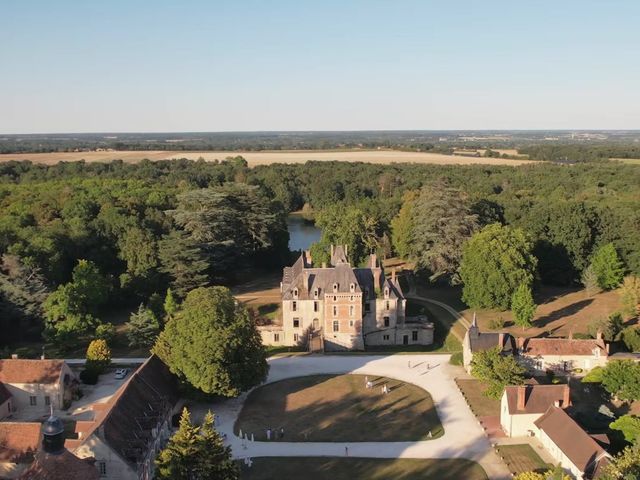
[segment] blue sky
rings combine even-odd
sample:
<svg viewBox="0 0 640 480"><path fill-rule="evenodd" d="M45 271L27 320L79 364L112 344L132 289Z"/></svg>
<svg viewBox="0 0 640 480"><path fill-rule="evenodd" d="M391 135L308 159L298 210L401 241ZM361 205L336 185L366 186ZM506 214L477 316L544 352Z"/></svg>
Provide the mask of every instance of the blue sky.
<svg viewBox="0 0 640 480"><path fill-rule="evenodd" d="M640 123L640 1L454 1L327 1L140 1L54 1L4 0L0 5L0 133L140 131L361 130L372 129L639 129Z"/></svg>

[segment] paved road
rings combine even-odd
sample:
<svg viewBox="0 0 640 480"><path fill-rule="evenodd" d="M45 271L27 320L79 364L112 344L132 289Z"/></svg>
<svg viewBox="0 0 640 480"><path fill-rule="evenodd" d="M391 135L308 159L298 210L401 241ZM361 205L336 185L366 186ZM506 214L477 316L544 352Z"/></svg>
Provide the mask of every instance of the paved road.
<svg viewBox="0 0 640 480"><path fill-rule="evenodd" d="M454 383L452 367L447 363L450 355L340 356L320 355L270 358L271 367L268 382L299 376L324 373L352 373L387 376L418 385L431 393L445 431L442 437L428 441L404 442L317 443L313 442L242 442L233 432L233 426L243 404L246 394L237 399L218 402L210 406L219 416L218 429L226 435L235 457L292 456L344 456L345 446L349 446L349 455L355 457L398 458L465 458L476 461L483 467L491 479L504 480L511 478L507 468L496 455L478 422ZM413 368L407 367L410 360ZM427 370L427 361L431 368Z"/></svg>

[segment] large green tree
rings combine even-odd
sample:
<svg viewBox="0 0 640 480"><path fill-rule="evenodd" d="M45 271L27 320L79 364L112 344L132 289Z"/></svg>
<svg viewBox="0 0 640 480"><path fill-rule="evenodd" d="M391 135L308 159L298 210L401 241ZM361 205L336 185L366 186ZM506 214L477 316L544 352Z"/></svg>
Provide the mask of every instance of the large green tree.
<svg viewBox="0 0 640 480"><path fill-rule="evenodd" d="M497 224L491 224L472 236L464 245L460 273L463 284L463 300L469 305L476 308L499 308L505 310L510 307L513 294L520 285L530 288L533 282L536 269L537 261L532 252L532 242L522 230Z"/></svg>
<svg viewBox="0 0 640 480"><path fill-rule="evenodd" d="M486 393L488 397L499 399L506 385L521 385L524 381L524 376L525 370L515 359L512 355L502 355L500 346L483 351L475 352L471 362L471 374L475 377L487 383L488 387Z"/></svg>
<svg viewBox="0 0 640 480"><path fill-rule="evenodd" d="M398 214L391 222L392 239L393 247L398 256L404 259L408 259L411 253L412 234L414 218L414 208L417 192L413 191L408 191L403 196L403 203Z"/></svg>
<svg viewBox="0 0 640 480"><path fill-rule="evenodd" d="M202 250L184 231L173 231L163 237L159 244L160 270L168 276L173 290L177 296L183 298L189 291L209 284L209 265Z"/></svg>
<svg viewBox="0 0 640 480"><path fill-rule="evenodd" d="M620 431L623 435L626 441L637 444L640 439L640 417L628 414L620 417L610 424L611 429Z"/></svg>
<svg viewBox="0 0 640 480"><path fill-rule="evenodd" d="M537 307L534 301L531 288L525 285L520 285L513 294L511 303L511 307L514 317L514 323L519 326L521 326L523 330L531 326L535 313Z"/></svg>
<svg viewBox="0 0 640 480"><path fill-rule="evenodd" d="M197 288L189 292L174 319L168 321L157 342L154 350L174 372L194 388L207 394L233 397L264 381L268 372L265 350L254 322L244 307L238 305L228 289L223 287Z"/></svg>
<svg viewBox="0 0 640 480"><path fill-rule="evenodd" d="M606 391L620 399L625 400L640 400L640 365L631 360L617 360L608 362L602 371L602 384Z"/></svg>
<svg viewBox="0 0 640 480"><path fill-rule="evenodd" d="M239 468L233 460L230 447L224 445L221 437L214 428L214 422L212 412L207 412L202 427L192 424L189 412L185 407L181 416L178 429L169 440L166 446L158 455L156 459L156 480L192 480L196 479L217 480L239 480Z"/></svg>
<svg viewBox="0 0 640 480"><path fill-rule="evenodd" d="M128 341L130 347L137 348L151 347L154 343L160 331L160 323L153 311L141 304L136 312L131 313L129 320L126 325L126 333Z"/></svg>
<svg viewBox="0 0 640 480"><path fill-rule="evenodd" d="M619 286L623 279L624 275L624 267L618 255L613 243L608 243L597 249L591 258L590 268L591 266L597 279L598 286L603 289L609 290Z"/></svg>
<svg viewBox="0 0 640 480"><path fill-rule="evenodd" d="M459 270L464 242L478 229L478 216L471 211L471 203L465 193L442 182L423 187L412 208L413 216L413 225L411 230L410 251L418 267L431 273L431 279L437 279L443 277L447 279L452 283L459 283Z"/></svg>

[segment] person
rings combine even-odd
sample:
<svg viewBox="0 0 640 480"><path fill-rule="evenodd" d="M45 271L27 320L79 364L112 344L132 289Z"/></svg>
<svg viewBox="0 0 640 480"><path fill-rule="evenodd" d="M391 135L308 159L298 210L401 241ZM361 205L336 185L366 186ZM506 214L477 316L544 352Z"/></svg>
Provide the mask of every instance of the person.
<svg viewBox="0 0 640 480"><path fill-rule="evenodd" d="M266 432L267 440L271 440L271 433L272 433L270 428L267 428Z"/></svg>
<svg viewBox="0 0 640 480"><path fill-rule="evenodd" d="M282 426L280 429L280 439L283 439L284 437L284 429Z"/></svg>
<svg viewBox="0 0 640 480"><path fill-rule="evenodd" d="M371 389L373 385L371 381L368 381L367 384L367 389Z"/></svg>
<svg viewBox="0 0 640 480"><path fill-rule="evenodd" d="M411 366L411 362L412 361L408 360L408 367L410 370Z"/></svg>
<svg viewBox="0 0 640 480"><path fill-rule="evenodd" d="M345 446L345 456L347 456L348 458L349 454L348 446Z"/></svg>
<svg viewBox="0 0 640 480"><path fill-rule="evenodd" d="M430 365L428 362L426 366L427 370L430 370Z"/></svg>

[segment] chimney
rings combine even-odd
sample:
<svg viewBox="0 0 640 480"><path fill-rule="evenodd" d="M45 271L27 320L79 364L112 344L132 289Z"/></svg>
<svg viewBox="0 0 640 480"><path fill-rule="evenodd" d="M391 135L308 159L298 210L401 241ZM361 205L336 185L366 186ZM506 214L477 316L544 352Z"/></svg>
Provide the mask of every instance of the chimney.
<svg viewBox="0 0 640 480"><path fill-rule="evenodd" d="M370 256L370 268L372 269L377 267L377 256L375 253L371 253Z"/></svg>
<svg viewBox="0 0 640 480"><path fill-rule="evenodd" d="M518 337L517 342L517 348L524 351L525 345L525 341L526 339L522 337Z"/></svg>
<svg viewBox="0 0 640 480"><path fill-rule="evenodd" d="M303 285L306 293L307 292L308 294L309 288L309 275L310 275L308 271L304 271L303 274Z"/></svg>
<svg viewBox="0 0 640 480"><path fill-rule="evenodd" d="M571 405L570 394L570 389L569 385L565 385L563 391L562 408L566 408L565 409Z"/></svg>
<svg viewBox="0 0 640 480"><path fill-rule="evenodd" d="M396 279L396 272L395 268L392 268L391 275L391 279L392 283L395 283Z"/></svg>
<svg viewBox="0 0 640 480"><path fill-rule="evenodd" d="M501 349L504 345L504 341L505 333L501 332L500 331L498 341L498 345Z"/></svg>
<svg viewBox="0 0 640 480"><path fill-rule="evenodd" d="M381 287L381 269L379 268L373 268L372 270L374 285L373 284L374 290L374 291L378 291Z"/></svg>
<svg viewBox="0 0 640 480"><path fill-rule="evenodd" d="M603 334L601 330L598 330L596 334L596 339L600 341L603 339Z"/></svg>
<svg viewBox="0 0 640 480"><path fill-rule="evenodd" d="M19 357L20 356L16 353L12 353L14 354L11 354L11 359L18 359Z"/></svg>
<svg viewBox="0 0 640 480"><path fill-rule="evenodd" d="M326 262L322 262L322 265L321 265L323 269L326 268L327 268L327 264Z"/></svg>
<svg viewBox="0 0 640 480"><path fill-rule="evenodd" d="M525 410L526 404L526 386L522 385L521 386L517 386L517 410Z"/></svg>

